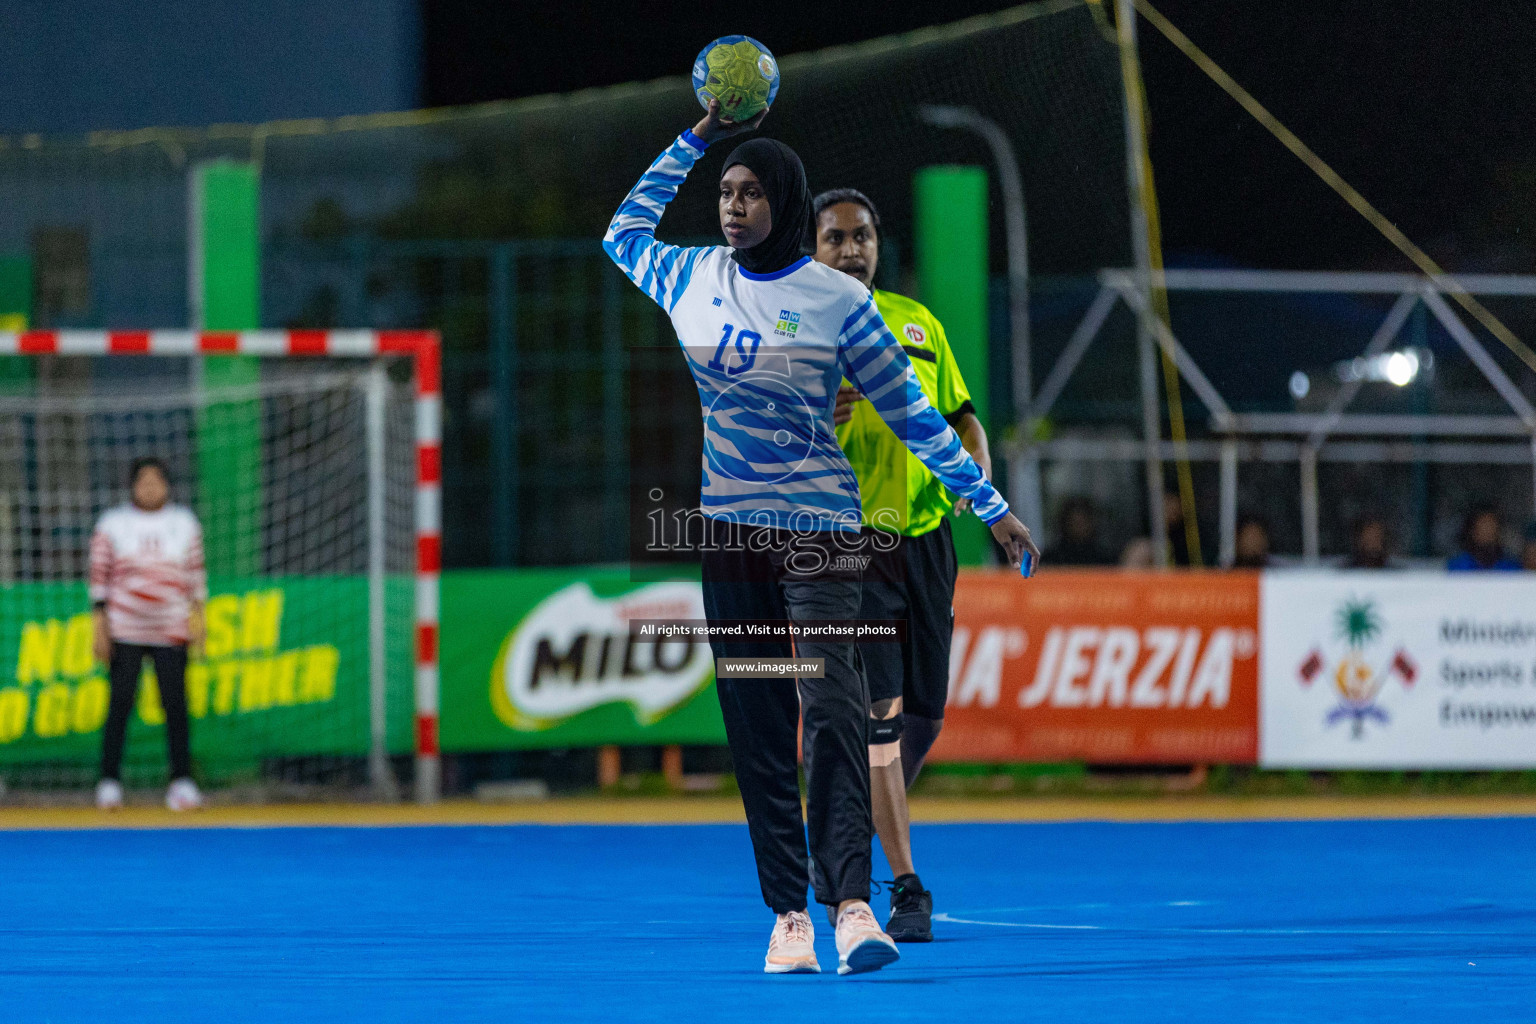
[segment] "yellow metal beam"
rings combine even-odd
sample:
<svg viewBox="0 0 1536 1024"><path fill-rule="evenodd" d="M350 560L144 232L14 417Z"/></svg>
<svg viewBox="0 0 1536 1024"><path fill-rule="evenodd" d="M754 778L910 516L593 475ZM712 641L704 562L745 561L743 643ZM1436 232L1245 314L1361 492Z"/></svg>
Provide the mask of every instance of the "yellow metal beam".
<svg viewBox="0 0 1536 1024"><path fill-rule="evenodd" d="M1269 131L1288 149L1417 266L1441 290L1450 295L1488 330L1532 369L1536 371L1536 353L1400 230L1174 25L1147 0L1133 0L1138 11L1171 42Z"/></svg>

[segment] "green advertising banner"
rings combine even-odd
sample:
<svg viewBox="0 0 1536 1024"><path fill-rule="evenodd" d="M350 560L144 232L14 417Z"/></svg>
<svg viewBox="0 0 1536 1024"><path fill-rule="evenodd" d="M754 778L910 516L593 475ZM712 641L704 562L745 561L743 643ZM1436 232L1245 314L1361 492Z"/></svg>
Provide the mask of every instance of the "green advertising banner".
<svg viewBox="0 0 1536 1024"><path fill-rule="evenodd" d="M442 633L441 650L442 748L450 752L573 746L724 743L724 730L713 685L713 660L707 643L699 640L632 641L626 625L631 618L703 618L702 596L697 582L633 583L622 568L553 571L464 571L444 574L441 593Z"/></svg>
<svg viewBox="0 0 1536 1024"><path fill-rule="evenodd" d="M713 683L713 661L706 642L682 639L630 641L627 623L632 618L703 618L700 587L694 582L633 583L623 569L581 569L539 571L487 570L444 573L441 586L441 740L448 752L617 744L723 744L724 734ZM265 578L212 579L204 657L188 666L187 685L195 770L205 780L218 781L251 773L264 759L318 755L365 756L369 741L367 580L363 577ZM56 766L77 775L91 771L98 757L109 697L105 670L92 657L92 622L84 583L32 583L0 590L0 767ZM391 577L387 586L389 749L396 754L412 750L412 579ZM164 768L164 719L153 669L145 665L124 764L152 774Z"/></svg>
<svg viewBox="0 0 1536 1024"><path fill-rule="evenodd" d="M264 758L323 754L366 755L369 743L367 579L360 577L214 579L206 613L205 656L189 665L186 681L195 766L202 776L217 778L244 771ZM108 708L106 671L92 657L93 624L84 583L15 584L0 593L0 664L11 668L0 679L0 766L43 763L89 766L100 756L100 732ZM126 763L164 763L164 717L152 668L145 665L130 729ZM392 631L388 677L391 751L411 750L411 675L409 625ZM399 613L391 621L410 623L411 579L388 580L386 605Z"/></svg>

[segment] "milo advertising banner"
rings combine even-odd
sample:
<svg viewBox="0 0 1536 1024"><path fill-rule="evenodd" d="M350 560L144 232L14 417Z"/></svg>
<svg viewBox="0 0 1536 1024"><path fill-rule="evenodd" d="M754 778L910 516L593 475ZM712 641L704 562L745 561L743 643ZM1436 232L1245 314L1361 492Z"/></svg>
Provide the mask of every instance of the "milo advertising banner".
<svg viewBox="0 0 1536 1024"><path fill-rule="evenodd" d="M631 638L628 625L630 619L703 619L701 588L694 582L633 583L624 570L583 569L558 571L469 571L446 574L442 589L441 697L443 750L458 751L623 744L724 744L724 733L713 685L713 659L706 641L689 638L657 640Z"/></svg>
<svg viewBox="0 0 1536 1024"><path fill-rule="evenodd" d="M357 576L295 579L213 580L207 606L204 657L189 664L186 681L195 766L203 775L220 776L273 756L367 753L369 716L367 580ZM84 583L14 584L0 595L0 765L45 762L93 765L98 758L109 693L105 668L92 658L93 623ZM390 657L391 749L410 750L412 661L410 650L411 580L390 580L387 604L406 625ZM129 732L128 761L164 762L164 718L153 668L145 665Z"/></svg>
<svg viewBox="0 0 1536 1024"><path fill-rule="evenodd" d="M1260 759L1265 766L1332 768L1520 768L1536 766L1536 576L1518 573L1350 573L1297 571L1266 573L1262 580L1263 656Z"/></svg>

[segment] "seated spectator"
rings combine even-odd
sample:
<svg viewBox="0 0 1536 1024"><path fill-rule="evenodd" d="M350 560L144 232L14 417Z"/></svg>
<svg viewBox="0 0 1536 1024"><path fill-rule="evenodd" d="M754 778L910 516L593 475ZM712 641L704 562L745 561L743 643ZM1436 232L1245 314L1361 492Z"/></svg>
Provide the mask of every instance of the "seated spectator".
<svg viewBox="0 0 1536 1024"><path fill-rule="evenodd" d="M1066 498L1062 504L1058 517L1057 542L1041 557L1044 563L1050 565L1085 565L1098 566L1115 564L1113 557L1102 548L1098 539L1095 510L1091 499L1080 496Z"/></svg>
<svg viewBox="0 0 1536 1024"><path fill-rule="evenodd" d="M1536 520L1532 520L1524 527L1521 561L1522 569L1536 571Z"/></svg>
<svg viewBox="0 0 1536 1024"><path fill-rule="evenodd" d="M1506 554L1502 545L1503 518L1493 503L1481 503L1473 508L1465 518L1460 537L1462 550L1448 562L1448 569L1454 571L1500 570L1518 570L1521 566Z"/></svg>
<svg viewBox="0 0 1536 1024"><path fill-rule="evenodd" d="M1384 569L1389 567L1391 559L1388 543L1388 534L1386 522L1382 516L1372 511L1357 517L1351 527L1351 551L1343 567L1357 569Z"/></svg>
<svg viewBox="0 0 1536 1024"><path fill-rule="evenodd" d="M1141 570L1154 568L1156 564L1155 552L1151 539L1147 537L1136 537L1127 542L1121 554L1120 563L1121 568L1131 570Z"/></svg>
<svg viewBox="0 0 1536 1024"><path fill-rule="evenodd" d="M1255 569L1267 567L1270 563L1269 547L1270 543L1267 526L1262 518L1256 515L1246 515L1237 520L1233 568Z"/></svg>

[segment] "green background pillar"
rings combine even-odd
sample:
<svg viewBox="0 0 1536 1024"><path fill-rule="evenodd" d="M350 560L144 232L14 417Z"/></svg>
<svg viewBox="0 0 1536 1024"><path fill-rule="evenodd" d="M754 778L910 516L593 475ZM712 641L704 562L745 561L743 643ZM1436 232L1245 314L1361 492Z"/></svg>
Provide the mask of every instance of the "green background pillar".
<svg viewBox="0 0 1536 1024"><path fill-rule="evenodd" d="M33 287L33 269L30 257L19 254L0 255L0 331L25 331L31 326ZM23 356L0 356L0 394L28 393L33 379L34 358Z"/></svg>
<svg viewBox="0 0 1536 1024"><path fill-rule="evenodd" d="M995 437L989 413L989 305L988 179L985 169L973 166L933 166L919 170L914 178L916 267L920 299L941 322L978 414L991 439ZM960 564L979 564L988 561L990 532L974 515L967 514L954 522L954 538Z"/></svg>
<svg viewBox="0 0 1536 1024"><path fill-rule="evenodd" d="M191 178L190 296L194 326L206 330L248 330L260 326L260 289L259 173L256 164L219 160L194 166ZM198 502L209 572L222 575L254 575L260 571L261 447L261 411L259 401L221 403L205 408L199 419L198 460ZM257 383L261 377L258 359L238 356L207 356L202 358L202 387L213 390Z"/></svg>

